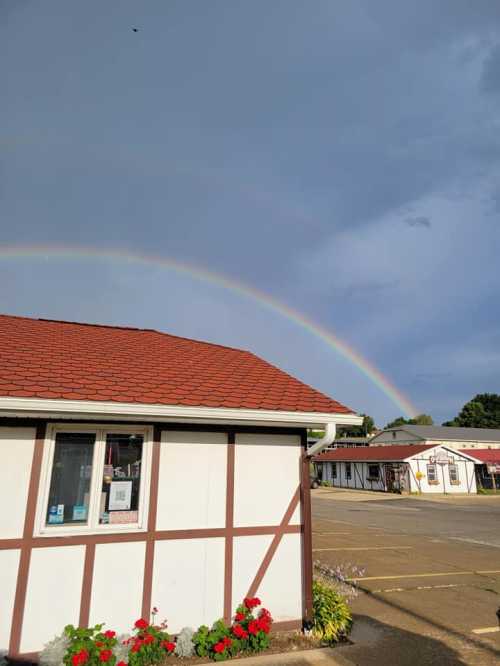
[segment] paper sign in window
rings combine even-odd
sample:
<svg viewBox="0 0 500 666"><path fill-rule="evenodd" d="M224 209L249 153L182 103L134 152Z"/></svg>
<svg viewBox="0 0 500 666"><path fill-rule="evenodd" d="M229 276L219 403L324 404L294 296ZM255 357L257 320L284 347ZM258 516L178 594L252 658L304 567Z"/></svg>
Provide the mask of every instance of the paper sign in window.
<svg viewBox="0 0 500 666"><path fill-rule="evenodd" d="M113 481L110 485L109 502L108 507L110 511L126 511L130 510L132 493L132 481Z"/></svg>

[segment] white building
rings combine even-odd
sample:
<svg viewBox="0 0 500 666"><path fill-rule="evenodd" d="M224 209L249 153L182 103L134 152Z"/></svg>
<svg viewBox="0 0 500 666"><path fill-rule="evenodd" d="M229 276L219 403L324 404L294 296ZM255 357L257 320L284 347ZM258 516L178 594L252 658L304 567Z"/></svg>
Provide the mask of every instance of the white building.
<svg viewBox="0 0 500 666"><path fill-rule="evenodd" d="M500 429L470 428L439 426L411 425L404 425L382 431L370 440L370 446L405 445L442 445L456 450L465 449L500 449Z"/></svg>
<svg viewBox="0 0 500 666"><path fill-rule="evenodd" d="M313 458L317 476L323 481L329 482L335 487L393 492L420 493L477 493L473 458L467 454L442 446L431 446L415 444L353 448L340 448L323 452Z"/></svg>
<svg viewBox="0 0 500 666"><path fill-rule="evenodd" d="M7 649L10 658L36 659L36 653L68 624L84 627L100 622L120 633L129 631L137 617L150 618L151 607L157 606L173 634L185 626L198 627L223 617L228 621L245 596L259 595L275 617L277 628L298 629L312 614L312 566L309 456L306 449L308 428L326 429L325 446L333 439L336 425L359 425L363 420L345 407L248 352L146 330L0 316L0 457L3 473L0 488L0 650Z"/></svg>

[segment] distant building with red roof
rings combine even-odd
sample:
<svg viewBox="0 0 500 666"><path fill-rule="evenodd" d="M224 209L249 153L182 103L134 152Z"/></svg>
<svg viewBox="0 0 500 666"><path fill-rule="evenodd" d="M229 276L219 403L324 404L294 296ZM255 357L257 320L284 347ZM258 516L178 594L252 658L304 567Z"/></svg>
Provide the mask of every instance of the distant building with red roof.
<svg viewBox="0 0 500 666"><path fill-rule="evenodd" d="M337 487L364 490L376 490L389 492L446 493L476 493L476 482L474 470L475 459L469 454L439 445L405 444L406 445L374 446L327 450L313 457L317 478L321 483Z"/></svg>

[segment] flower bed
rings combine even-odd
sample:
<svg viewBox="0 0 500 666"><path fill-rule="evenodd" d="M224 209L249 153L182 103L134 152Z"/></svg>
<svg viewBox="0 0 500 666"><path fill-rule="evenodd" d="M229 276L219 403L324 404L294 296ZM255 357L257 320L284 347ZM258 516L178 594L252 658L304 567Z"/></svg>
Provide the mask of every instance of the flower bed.
<svg viewBox="0 0 500 666"><path fill-rule="evenodd" d="M152 666L177 663L192 664L203 663L208 660L219 661L248 656L265 651L269 653L287 652L292 650L316 648L323 644L344 638L350 626L350 616L337 616L334 621L345 620L344 625L337 631L332 631L332 625L324 626L334 608L344 611L340 596L320 588L315 582L315 608L322 617L320 624L316 623L312 635L306 636L300 632L272 633L273 620L270 612L262 606L259 598L246 598L236 611L231 623L227 624L222 620L218 620L210 627L203 625L196 631L186 627L174 638L168 634L166 620L159 624L154 621L158 611L154 607L151 622L143 618L136 620L131 634L118 636L114 630L103 630L104 625L100 624L90 628L76 628L71 625L66 626L63 634L46 645L40 654L40 665L45 666L128 666Z"/></svg>

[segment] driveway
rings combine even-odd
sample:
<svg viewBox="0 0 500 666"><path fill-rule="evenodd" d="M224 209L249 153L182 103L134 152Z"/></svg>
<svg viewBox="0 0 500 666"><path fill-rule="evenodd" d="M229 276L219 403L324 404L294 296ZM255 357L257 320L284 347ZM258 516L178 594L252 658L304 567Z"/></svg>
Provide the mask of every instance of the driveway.
<svg viewBox="0 0 500 666"><path fill-rule="evenodd" d="M354 645L338 651L358 665L386 663L397 664L500 664L500 633L495 612L500 605L500 497L488 496L418 498L358 491L319 489L313 492L313 558L327 564L351 563L366 569L358 583L362 591L351 604L358 621L353 635Z"/></svg>

